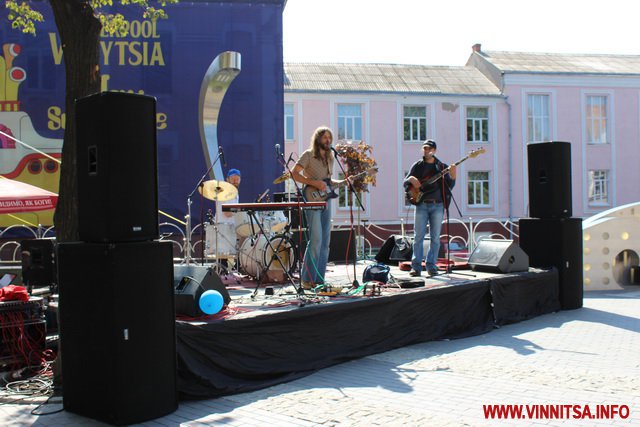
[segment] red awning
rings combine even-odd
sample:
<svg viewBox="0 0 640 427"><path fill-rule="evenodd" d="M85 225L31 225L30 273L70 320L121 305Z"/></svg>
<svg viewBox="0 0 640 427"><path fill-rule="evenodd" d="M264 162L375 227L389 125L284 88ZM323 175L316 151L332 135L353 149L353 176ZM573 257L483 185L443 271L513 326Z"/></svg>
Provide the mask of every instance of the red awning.
<svg viewBox="0 0 640 427"><path fill-rule="evenodd" d="M28 212L51 209L55 208L58 199L58 195L54 193L29 184L0 177L0 214Z"/></svg>

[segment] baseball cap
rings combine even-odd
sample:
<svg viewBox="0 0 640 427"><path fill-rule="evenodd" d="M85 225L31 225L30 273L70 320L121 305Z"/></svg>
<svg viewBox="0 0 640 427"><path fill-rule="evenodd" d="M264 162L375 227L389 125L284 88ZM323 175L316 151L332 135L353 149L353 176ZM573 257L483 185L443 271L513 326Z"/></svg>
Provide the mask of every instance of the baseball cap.
<svg viewBox="0 0 640 427"><path fill-rule="evenodd" d="M428 146L433 148L436 149L437 149L437 145L435 141L431 139L429 139L423 142L422 147Z"/></svg>
<svg viewBox="0 0 640 427"><path fill-rule="evenodd" d="M239 170L234 168L235 169L230 169L227 173L227 178L232 176L235 175L241 176L241 174Z"/></svg>

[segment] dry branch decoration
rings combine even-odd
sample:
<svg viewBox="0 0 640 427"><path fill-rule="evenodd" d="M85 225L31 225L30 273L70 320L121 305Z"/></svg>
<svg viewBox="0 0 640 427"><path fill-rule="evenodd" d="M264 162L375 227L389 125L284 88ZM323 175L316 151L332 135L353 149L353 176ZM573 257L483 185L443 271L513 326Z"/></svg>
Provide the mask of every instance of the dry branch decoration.
<svg viewBox="0 0 640 427"><path fill-rule="evenodd" d="M335 148L340 158L346 165L347 174L350 176L358 174L376 167L378 165L372 155L373 148L363 141L356 143L352 141L339 141ZM376 186L376 174L365 174L353 181L353 187L357 193L369 192L368 184Z"/></svg>

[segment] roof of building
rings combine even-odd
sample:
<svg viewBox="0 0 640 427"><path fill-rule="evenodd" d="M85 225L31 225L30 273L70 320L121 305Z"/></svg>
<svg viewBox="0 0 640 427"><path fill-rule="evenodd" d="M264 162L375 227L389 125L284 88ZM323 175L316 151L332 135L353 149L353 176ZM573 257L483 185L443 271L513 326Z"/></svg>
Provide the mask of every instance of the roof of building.
<svg viewBox="0 0 640 427"><path fill-rule="evenodd" d="M500 70L505 72L522 73L562 73L613 74L636 75L640 74L640 56L632 55L586 54L533 53L519 52L489 51L480 51L480 55Z"/></svg>
<svg viewBox="0 0 640 427"><path fill-rule="evenodd" d="M285 77L284 88L286 92L307 92L384 93L429 94L500 96L500 90L476 68L467 66L437 66L381 64L329 63L284 63Z"/></svg>

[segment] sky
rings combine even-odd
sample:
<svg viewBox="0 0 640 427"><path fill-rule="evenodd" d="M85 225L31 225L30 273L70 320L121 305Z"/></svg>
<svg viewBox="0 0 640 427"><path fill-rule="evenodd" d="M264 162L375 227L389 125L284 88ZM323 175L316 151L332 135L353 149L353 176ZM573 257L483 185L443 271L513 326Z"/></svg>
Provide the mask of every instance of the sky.
<svg viewBox="0 0 640 427"><path fill-rule="evenodd" d="M532 1L516 0L303 0L288 0L283 14L284 28L284 62L355 62L433 65L465 65L474 44L480 43L483 50L560 53L587 53L640 55L640 30L637 21L640 4L637 0L538 0Z"/></svg>

